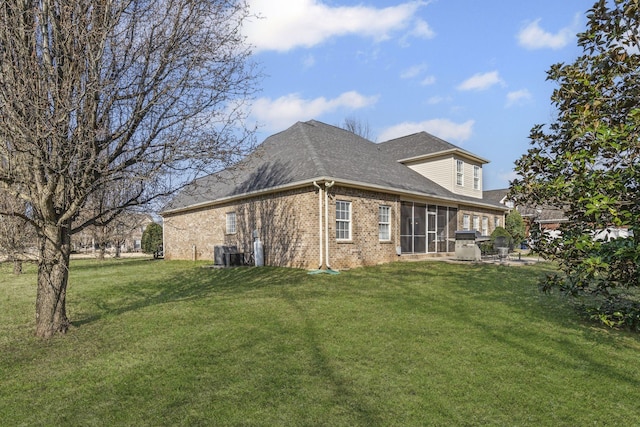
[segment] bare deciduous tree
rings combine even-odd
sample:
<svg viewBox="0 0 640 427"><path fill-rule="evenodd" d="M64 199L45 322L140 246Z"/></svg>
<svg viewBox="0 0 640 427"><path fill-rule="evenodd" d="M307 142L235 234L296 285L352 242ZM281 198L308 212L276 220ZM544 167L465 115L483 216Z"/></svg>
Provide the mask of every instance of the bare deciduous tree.
<svg viewBox="0 0 640 427"><path fill-rule="evenodd" d="M346 117L341 127L346 130L351 132L366 139L372 140L372 133L368 121L363 121L354 117Z"/></svg>
<svg viewBox="0 0 640 427"><path fill-rule="evenodd" d="M110 208L112 213L153 200L174 190L180 183L192 179L183 171L203 171L207 167L226 165L246 149L252 132L243 127L243 103L254 91L256 78L240 28L250 12L243 0L4 0L0 5L0 185L14 196L27 202L33 209L32 222L38 234L39 267L36 306L36 335L45 338L67 331L66 297L71 235L86 226L105 219L105 211L96 218L84 218L81 224L75 223L79 212L89 198L103 189L115 187L128 189Z"/></svg>
<svg viewBox="0 0 640 427"><path fill-rule="evenodd" d="M26 203L9 195L4 192L0 191L0 252L6 256L7 261L12 262L14 267L13 272L17 275L22 274L22 262L28 259L32 259L33 254L29 251L35 247L36 238L35 231L29 219L28 213L29 209Z"/></svg>

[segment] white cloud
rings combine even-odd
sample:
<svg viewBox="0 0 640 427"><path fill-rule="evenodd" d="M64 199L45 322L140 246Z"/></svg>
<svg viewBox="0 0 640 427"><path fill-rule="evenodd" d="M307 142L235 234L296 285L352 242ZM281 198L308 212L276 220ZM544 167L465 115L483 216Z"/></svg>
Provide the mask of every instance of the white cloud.
<svg viewBox="0 0 640 427"><path fill-rule="evenodd" d="M469 139L473 131L474 120L469 120L463 123L456 123L446 119L434 119L421 122L404 122L388 128L382 131L378 138L380 141L384 141L420 132L425 131L445 140L461 142Z"/></svg>
<svg viewBox="0 0 640 427"><path fill-rule="evenodd" d="M423 86L426 86L434 84L436 81L436 80L435 76L429 75L431 76L426 76L421 82L420 84Z"/></svg>
<svg viewBox="0 0 640 427"><path fill-rule="evenodd" d="M432 105L436 105L444 102L448 100L449 99L441 96L432 96L434 97L430 97L427 101L427 104Z"/></svg>
<svg viewBox="0 0 640 427"><path fill-rule="evenodd" d="M418 64L420 65L415 65L410 67L402 72L400 76L403 79L407 79L416 77L428 68L426 64Z"/></svg>
<svg viewBox="0 0 640 427"><path fill-rule="evenodd" d="M246 23L244 31L256 51L272 50L284 52L299 47L310 47L319 44L332 37L353 34L380 40L388 39L393 32L407 28L411 23L416 12L426 2L420 1L411 1L384 8L377 8L362 6L331 7L320 0L248 0L252 13L260 16ZM423 36L429 34L428 27L419 21L414 31Z"/></svg>
<svg viewBox="0 0 640 427"><path fill-rule="evenodd" d="M430 39L435 37L435 33L429 25L428 23L423 20L419 19L416 20L414 29L411 31L411 35L417 38Z"/></svg>
<svg viewBox="0 0 640 427"><path fill-rule="evenodd" d="M303 67L306 69L310 68L314 66L316 62L316 60L314 56L310 54L304 57L302 63L303 61Z"/></svg>
<svg viewBox="0 0 640 427"><path fill-rule="evenodd" d="M537 19L522 28L517 37L519 44L523 47L530 50L549 48L556 50L564 47L571 42L574 37L576 32L575 29L576 24L561 29L556 33L548 32L541 28L539 24L541 20Z"/></svg>
<svg viewBox="0 0 640 427"><path fill-rule="evenodd" d="M366 96L354 91L348 91L331 100L324 97L312 99L302 99L299 94L290 94L276 99L260 98L253 103L251 111L251 116L270 131L283 129L298 121L320 118L323 114L342 109L349 111L360 109L373 105L377 102L378 96Z"/></svg>
<svg viewBox="0 0 640 427"><path fill-rule="evenodd" d="M425 64L421 64L412 66L405 70L400 74L400 79L411 79L420 76L423 72L427 70L428 66ZM423 76L420 82L420 85L425 86L429 85L434 84L436 80L435 76L431 75Z"/></svg>
<svg viewBox="0 0 640 427"><path fill-rule="evenodd" d="M526 89L522 89L520 90L507 93L507 99L506 106L509 107L520 104L524 104L532 99L531 93Z"/></svg>
<svg viewBox="0 0 640 427"><path fill-rule="evenodd" d="M497 84L504 84L497 71L491 71L493 72L481 73L475 74L475 75L461 83L457 88L462 91L473 90L485 90Z"/></svg>

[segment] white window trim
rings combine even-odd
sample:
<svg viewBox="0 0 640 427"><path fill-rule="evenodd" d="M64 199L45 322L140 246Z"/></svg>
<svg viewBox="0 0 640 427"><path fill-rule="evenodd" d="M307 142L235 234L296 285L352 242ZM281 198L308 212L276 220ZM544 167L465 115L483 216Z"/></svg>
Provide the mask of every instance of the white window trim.
<svg viewBox="0 0 640 427"><path fill-rule="evenodd" d="M341 241L351 241L352 232L351 228L352 211L351 207L352 205L350 201L336 200L336 240ZM344 218L338 219L338 206L343 204L347 209L346 211L348 216L345 220ZM345 223L346 225L347 237L338 237L339 230L338 223Z"/></svg>
<svg viewBox="0 0 640 427"><path fill-rule="evenodd" d="M474 215L473 218L473 222L472 227L474 231L480 231L480 218L478 215Z"/></svg>
<svg viewBox="0 0 640 427"><path fill-rule="evenodd" d="M465 214L463 216L463 230L467 231L470 230L471 224L470 220L470 216L471 215Z"/></svg>
<svg viewBox="0 0 640 427"><path fill-rule="evenodd" d="M459 186L464 186L464 161L462 160L456 159L456 185Z"/></svg>
<svg viewBox="0 0 640 427"><path fill-rule="evenodd" d="M480 190L480 167L476 165L474 165L473 173L474 179L474 190Z"/></svg>
<svg viewBox="0 0 640 427"><path fill-rule="evenodd" d="M237 230L236 216L236 212L228 212L226 215L226 234L236 234Z"/></svg>
<svg viewBox="0 0 640 427"><path fill-rule="evenodd" d="M379 208L378 217L379 239L381 241L391 241L391 207L387 205L380 205ZM386 237L382 237L382 226L386 226ZM386 211L386 221L383 221L384 218L381 215L383 211Z"/></svg>
<svg viewBox="0 0 640 427"><path fill-rule="evenodd" d="M487 235L489 234L489 219L487 216L483 216L481 225L482 229L481 233L486 236Z"/></svg>

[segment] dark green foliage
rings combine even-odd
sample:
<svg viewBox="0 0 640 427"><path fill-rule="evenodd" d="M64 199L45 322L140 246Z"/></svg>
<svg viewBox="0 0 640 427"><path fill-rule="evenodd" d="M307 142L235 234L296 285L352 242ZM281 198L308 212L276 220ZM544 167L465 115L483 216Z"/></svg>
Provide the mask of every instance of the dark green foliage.
<svg viewBox="0 0 640 427"><path fill-rule="evenodd" d="M594 316L619 311L626 320L627 303L615 308L620 302L616 290L637 287L640 283L640 140L640 54L637 29L640 24L640 9L637 1L602 1L597 2L587 15L589 20L586 31L578 35L583 54L574 63L552 65L547 78L559 84L551 99L557 110L557 119L547 126L538 125L533 128L530 136L532 148L516 162L516 170L521 177L513 182L511 196L519 205L551 207L565 211L568 222L560 227L561 238L553 239L533 228L532 235L534 246L544 257L558 261L562 274L546 280L543 289L560 288L575 297L586 295L605 299L607 308L601 313L595 308ZM633 237L606 242L593 240L593 234L611 227L626 228L633 232Z"/></svg>
<svg viewBox="0 0 640 427"><path fill-rule="evenodd" d="M480 244L481 252L486 255L495 253L495 241L497 237L504 237L506 240L506 245L511 248L513 247L513 243L514 241L511 235L504 227L497 226L490 236L490 240Z"/></svg>
<svg viewBox="0 0 640 427"><path fill-rule="evenodd" d="M162 247L163 241L163 233L162 226L156 223L150 223L145 229L142 236L142 240L141 244L143 252L148 253L156 253Z"/></svg>
<svg viewBox="0 0 640 427"><path fill-rule="evenodd" d="M514 244L514 240L511 234L503 227L498 226L495 229L492 233L490 237L491 237L491 243L495 245L496 238L500 237L504 237L506 241L506 244L511 248L512 248Z"/></svg>
<svg viewBox="0 0 640 427"><path fill-rule="evenodd" d="M514 244L520 244L525 238L525 225L521 215L517 210L513 209L505 218L505 228L513 239Z"/></svg>

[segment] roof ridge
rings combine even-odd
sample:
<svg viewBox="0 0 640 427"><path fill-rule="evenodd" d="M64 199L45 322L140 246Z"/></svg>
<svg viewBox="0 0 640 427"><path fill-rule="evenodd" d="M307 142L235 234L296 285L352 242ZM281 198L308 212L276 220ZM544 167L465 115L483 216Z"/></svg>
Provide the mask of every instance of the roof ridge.
<svg viewBox="0 0 640 427"><path fill-rule="evenodd" d="M306 126L315 126L314 120L306 122L298 122L297 124L300 128L303 137L303 141L307 147L307 151L311 154L309 156L311 160L316 167L319 176L323 176L327 174L327 171L320 157L317 152L313 143L308 135Z"/></svg>

